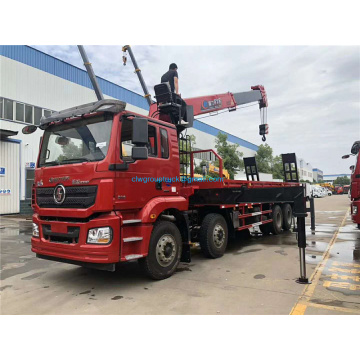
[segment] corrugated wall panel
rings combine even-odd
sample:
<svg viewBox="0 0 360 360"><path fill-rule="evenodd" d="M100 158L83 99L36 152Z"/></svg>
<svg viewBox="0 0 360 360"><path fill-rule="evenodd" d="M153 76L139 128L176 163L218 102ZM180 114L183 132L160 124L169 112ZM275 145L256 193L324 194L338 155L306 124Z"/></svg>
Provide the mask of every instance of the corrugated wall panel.
<svg viewBox="0 0 360 360"><path fill-rule="evenodd" d="M227 135L228 137L228 141L235 143L239 145L256 151L258 150L258 146L243 139L237 137L224 131L218 129L212 126L202 122L198 120L195 120L193 126L194 128L204 132L212 135L215 136L220 132Z"/></svg>
<svg viewBox="0 0 360 360"><path fill-rule="evenodd" d="M85 70L76 67L28 46L16 45L0 45L0 55L4 56L35 68L85 87L92 89L91 83ZM146 99L141 95L133 92L111 82L99 77L97 77L100 86L101 86L103 93L109 96L129 103L140 108L148 110L148 105Z"/></svg>
<svg viewBox="0 0 360 360"><path fill-rule="evenodd" d="M20 144L14 142L0 141L0 167L5 167L6 171L5 176L0 176L0 214L10 214L19 213L20 209L20 192L19 194L20 186ZM11 193L3 193L9 189L10 189Z"/></svg>

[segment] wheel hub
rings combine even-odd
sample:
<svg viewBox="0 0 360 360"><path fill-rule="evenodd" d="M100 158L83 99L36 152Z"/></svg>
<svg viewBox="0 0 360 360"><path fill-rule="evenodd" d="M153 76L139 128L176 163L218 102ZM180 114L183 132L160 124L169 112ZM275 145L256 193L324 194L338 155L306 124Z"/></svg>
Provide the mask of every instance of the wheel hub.
<svg viewBox="0 0 360 360"><path fill-rule="evenodd" d="M218 224L214 227L213 234L213 241L216 247L219 248L224 244L225 238L225 232L223 228L220 224Z"/></svg>
<svg viewBox="0 0 360 360"><path fill-rule="evenodd" d="M173 236L169 234L167 234L162 236L159 240L157 244L156 251L156 259L160 266L165 267L169 265L174 259L176 255L176 244L175 240Z"/></svg>

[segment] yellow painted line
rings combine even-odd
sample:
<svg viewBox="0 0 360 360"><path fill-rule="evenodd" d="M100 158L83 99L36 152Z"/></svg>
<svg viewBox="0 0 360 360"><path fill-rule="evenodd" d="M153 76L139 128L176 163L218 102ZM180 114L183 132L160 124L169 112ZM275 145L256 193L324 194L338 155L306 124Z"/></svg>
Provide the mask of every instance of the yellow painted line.
<svg viewBox="0 0 360 360"><path fill-rule="evenodd" d="M324 287L331 287L336 288L345 289L353 291L357 291L360 290L360 285L346 282L339 282L325 281L323 284Z"/></svg>
<svg viewBox="0 0 360 360"><path fill-rule="evenodd" d="M297 303L296 307L294 307L291 313L291 315L304 315L304 314L306 310L307 306L306 304L298 303Z"/></svg>
<svg viewBox="0 0 360 360"><path fill-rule="evenodd" d="M360 268L360 264L351 263L347 263L336 261L335 260L332 264L332 266L340 266L345 267Z"/></svg>
<svg viewBox="0 0 360 360"><path fill-rule="evenodd" d="M331 277L331 280L351 280L356 282L360 282L360 276L356 275L345 275L334 273L326 275L329 277Z"/></svg>
<svg viewBox="0 0 360 360"><path fill-rule="evenodd" d="M319 262L310 278L311 284L306 285L302 293L295 304L290 313L290 315L294 315L295 313L299 315L304 314L306 309L306 304L304 310L304 303L307 303L311 298L319 281L320 277L330 255L330 252L337 238L340 228L344 226L347 217L350 209L348 209L340 225L334 234L324 254L321 262Z"/></svg>
<svg viewBox="0 0 360 360"><path fill-rule="evenodd" d="M305 304L309 307L312 307L324 309L328 310L341 312L355 314L360 314L360 309L349 308L343 307L332 306L308 302ZM295 315L297 314L292 314Z"/></svg>

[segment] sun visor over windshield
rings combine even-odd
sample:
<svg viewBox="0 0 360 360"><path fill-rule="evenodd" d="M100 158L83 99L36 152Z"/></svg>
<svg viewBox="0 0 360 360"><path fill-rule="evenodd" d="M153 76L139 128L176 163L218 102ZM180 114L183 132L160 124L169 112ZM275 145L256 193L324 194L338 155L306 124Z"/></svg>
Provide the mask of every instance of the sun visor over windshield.
<svg viewBox="0 0 360 360"><path fill-rule="evenodd" d="M82 105L52 113L49 117L42 117L40 121L40 128L43 129L48 125L53 122L61 121L67 118L76 117L92 113L99 112L104 112L117 113L125 110L126 103L118 100L105 99L107 100L101 100L97 102L90 103Z"/></svg>

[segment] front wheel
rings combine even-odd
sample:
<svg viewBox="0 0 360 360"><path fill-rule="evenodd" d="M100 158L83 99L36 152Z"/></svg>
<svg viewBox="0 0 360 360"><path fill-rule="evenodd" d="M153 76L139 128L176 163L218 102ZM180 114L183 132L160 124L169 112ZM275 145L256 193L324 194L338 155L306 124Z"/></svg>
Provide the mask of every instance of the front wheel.
<svg viewBox="0 0 360 360"><path fill-rule="evenodd" d="M182 240L180 232L176 225L168 221L160 221L155 224L151 236L149 247L149 251L147 257L139 259L139 263L141 267L149 277L155 280L161 280L170 277L175 272L180 260L182 248Z"/></svg>
<svg viewBox="0 0 360 360"><path fill-rule="evenodd" d="M228 238L228 230L226 221L222 215L216 213L212 213L205 216L202 223L200 231L200 245L201 249L205 256L212 258L217 258L222 256L225 252L227 246Z"/></svg>

